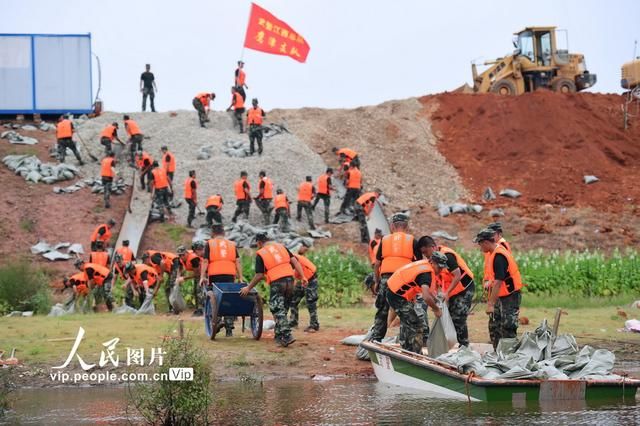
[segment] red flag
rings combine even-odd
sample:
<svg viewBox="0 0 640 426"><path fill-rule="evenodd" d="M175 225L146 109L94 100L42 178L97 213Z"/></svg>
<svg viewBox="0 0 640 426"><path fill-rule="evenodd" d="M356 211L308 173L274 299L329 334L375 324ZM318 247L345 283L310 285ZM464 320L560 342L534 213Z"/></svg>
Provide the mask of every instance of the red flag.
<svg viewBox="0 0 640 426"><path fill-rule="evenodd" d="M297 61L304 63L309 52L310 48L305 39L288 25L254 3L253 2L246 34L244 46L248 48L272 54L288 56Z"/></svg>

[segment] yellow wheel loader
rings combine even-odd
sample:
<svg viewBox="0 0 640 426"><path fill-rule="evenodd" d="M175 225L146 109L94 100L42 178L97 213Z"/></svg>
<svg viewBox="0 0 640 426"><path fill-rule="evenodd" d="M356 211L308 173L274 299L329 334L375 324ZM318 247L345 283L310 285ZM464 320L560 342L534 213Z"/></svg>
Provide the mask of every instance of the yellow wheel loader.
<svg viewBox="0 0 640 426"><path fill-rule="evenodd" d="M593 86L597 81L596 75L588 72L583 54L569 53L567 49L558 49L556 42L556 27L529 27L515 34L514 41L515 51L510 55L493 61L485 62L489 67L478 75L476 64L472 64L474 92L481 93L493 92L503 95L517 95L543 88L565 93L569 93L583 90Z"/></svg>

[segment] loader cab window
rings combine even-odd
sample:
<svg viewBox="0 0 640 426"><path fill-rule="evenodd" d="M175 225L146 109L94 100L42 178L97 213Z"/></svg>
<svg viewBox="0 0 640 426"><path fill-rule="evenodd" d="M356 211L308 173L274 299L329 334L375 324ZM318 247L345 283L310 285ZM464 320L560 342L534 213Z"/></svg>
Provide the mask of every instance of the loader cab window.
<svg viewBox="0 0 640 426"><path fill-rule="evenodd" d="M535 62L534 48L533 37L533 33L530 31L526 31L518 34L518 46L521 55L528 57L532 62Z"/></svg>
<svg viewBox="0 0 640 426"><path fill-rule="evenodd" d="M536 45L537 61L536 61L539 65L546 66L550 66L551 64L552 47L551 44L551 36L550 32L542 32L537 34L537 47Z"/></svg>

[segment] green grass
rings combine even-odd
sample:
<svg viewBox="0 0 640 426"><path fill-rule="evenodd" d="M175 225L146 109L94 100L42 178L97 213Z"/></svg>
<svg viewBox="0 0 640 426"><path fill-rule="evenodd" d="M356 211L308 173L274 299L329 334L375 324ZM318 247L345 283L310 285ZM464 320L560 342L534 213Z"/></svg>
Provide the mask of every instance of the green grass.
<svg viewBox="0 0 640 426"><path fill-rule="evenodd" d="M161 229L170 240L176 245L182 244L185 238L185 234L189 231L187 228L181 225L169 223L161 223Z"/></svg>
<svg viewBox="0 0 640 426"><path fill-rule="evenodd" d="M528 293L522 297L522 305L531 308L552 308L556 307L571 308L595 308L603 306L607 306L628 307L635 298L631 295L618 295L610 297L574 297L567 295L557 294L552 297L548 296Z"/></svg>
<svg viewBox="0 0 640 426"><path fill-rule="evenodd" d="M29 233L33 233L35 229L36 223L33 219L27 218L22 218L19 223L20 229L24 231Z"/></svg>

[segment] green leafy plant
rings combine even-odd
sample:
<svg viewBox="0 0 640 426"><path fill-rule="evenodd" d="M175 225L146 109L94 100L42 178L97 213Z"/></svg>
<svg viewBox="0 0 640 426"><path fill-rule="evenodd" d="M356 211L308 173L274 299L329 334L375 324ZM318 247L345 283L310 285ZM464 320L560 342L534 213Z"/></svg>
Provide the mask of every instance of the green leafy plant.
<svg viewBox="0 0 640 426"><path fill-rule="evenodd" d="M48 279L45 273L39 268L28 262L24 258L19 260L0 266L0 314L5 314L12 311L33 311L38 314L47 314L51 307L51 301L50 292L47 284Z"/></svg>

